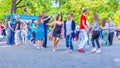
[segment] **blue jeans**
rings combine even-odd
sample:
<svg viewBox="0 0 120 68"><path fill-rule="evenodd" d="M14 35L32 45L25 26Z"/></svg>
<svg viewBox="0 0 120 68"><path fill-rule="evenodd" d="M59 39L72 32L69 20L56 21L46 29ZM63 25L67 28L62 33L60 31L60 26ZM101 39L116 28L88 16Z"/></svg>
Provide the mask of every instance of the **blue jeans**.
<svg viewBox="0 0 120 68"><path fill-rule="evenodd" d="M79 49L84 48L87 43L88 39L88 35L86 30L85 29L81 29L80 32L80 42L78 46L79 46Z"/></svg>
<svg viewBox="0 0 120 68"><path fill-rule="evenodd" d="M66 47L69 48L70 46L70 50L73 50L72 37L71 33L70 35L66 35Z"/></svg>

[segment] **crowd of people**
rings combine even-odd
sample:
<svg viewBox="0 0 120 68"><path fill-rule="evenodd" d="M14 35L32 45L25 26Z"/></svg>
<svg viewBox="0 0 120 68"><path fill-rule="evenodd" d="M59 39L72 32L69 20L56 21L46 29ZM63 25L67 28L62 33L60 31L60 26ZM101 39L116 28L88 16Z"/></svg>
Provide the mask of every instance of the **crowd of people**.
<svg viewBox="0 0 120 68"><path fill-rule="evenodd" d="M7 22L7 26L4 25L3 22L0 22L0 36L6 36L7 39L6 40L8 45L14 45L19 46L21 45L21 41L22 39L22 43L27 43L27 41L30 41L32 44L37 46L36 50L47 48L48 32L48 26L53 26L53 28L50 34L51 37L53 37L53 52L55 52L60 39L62 38L65 39L66 43L66 50L71 53L72 52L74 48L73 46L74 44L72 43L74 39L75 40L78 42L79 42L78 47L78 52L84 53L85 51L85 47L86 45L90 45L90 41L93 48L91 51L93 53L102 53L101 46L109 46L113 45L113 39L115 34L114 34L116 31L117 35L116 33L117 38L120 38L120 22L117 29L116 29L115 25L112 21L112 18L109 18L107 24L107 18L103 18L103 19L101 22L97 13L93 13L93 25L91 26L89 22L88 22L86 17L88 13L88 9L84 8L86 9L83 9L83 13L80 18L80 22L79 25L76 25L75 21L73 19L73 15L72 13L68 13L67 18L64 22L63 19L63 15L62 13L58 15L55 19L51 19L53 18L53 14L49 15L51 16L46 16L46 11L43 11L41 15L39 15L39 19L37 20L32 20L31 23L27 23L26 21L22 22L21 21L19 16L16 17L16 22L13 22L11 16L9 16ZM100 38L102 39L102 42L100 43L99 37ZM53 21L51 23L47 23L51 20Z"/></svg>

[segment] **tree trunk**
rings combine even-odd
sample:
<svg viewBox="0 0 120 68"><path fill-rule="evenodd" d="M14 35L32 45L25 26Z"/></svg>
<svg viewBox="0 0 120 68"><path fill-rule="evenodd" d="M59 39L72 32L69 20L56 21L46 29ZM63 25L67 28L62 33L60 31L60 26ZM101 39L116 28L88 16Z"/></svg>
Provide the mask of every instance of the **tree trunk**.
<svg viewBox="0 0 120 68"><path fill-rule="evenodd" d="M11 14L15 14L16 12L16 0L12 0L12 5L11 10Z"/></svg>

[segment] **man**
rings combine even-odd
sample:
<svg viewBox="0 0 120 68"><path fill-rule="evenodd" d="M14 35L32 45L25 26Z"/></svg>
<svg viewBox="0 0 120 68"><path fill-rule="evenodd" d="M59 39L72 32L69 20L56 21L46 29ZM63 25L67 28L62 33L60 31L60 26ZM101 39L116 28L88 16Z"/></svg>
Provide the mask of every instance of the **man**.
<svg viewBox="0 0 120 68"><path fill-rule="evenodd" d="M108 38L109 42L109 45L112 45L113 41L114 33L115 26L114 23L113 23L111 18L109 18L108 28L109 30L109 34Z"/></svg>
<svg viewBox="0 0 120 68"><path fill-rule="evenodd" d="M72 38L74 34L75 28L75 24L74 20L72 20L73 15L74 14L70 13L68 15L68 20L65 20L64 23L64 34L66 39L66 43L67 51L69 51L71 53L73 50ZM70 46L70 51L69 49Z"/></svg>
<svg viewBox="0 0 120 68"><path fill-rule="evenodd" d="M46 48L47 46L47 30L48 28L47 23L48 23L50 19L46 20L44 22L44 35L45 39L44 40L43 47ZM46 11L43 11L42 14L43 19L49 17L47 16L46 15Z"/></svg>
<svg viewBox="0 0 120 68"><path fill-rule="evenodd" d="M86 16L88 12L89 11L85 8L84 10L83 8L83 13L80 19L80 35L81 33L80 38L80 44L78 45L79 47L78 51L82 53L86 51L83 49L86 44L87 44L88 37L87 33L88 31L87 22L86 24L87 19L86 21Z"/></svg>

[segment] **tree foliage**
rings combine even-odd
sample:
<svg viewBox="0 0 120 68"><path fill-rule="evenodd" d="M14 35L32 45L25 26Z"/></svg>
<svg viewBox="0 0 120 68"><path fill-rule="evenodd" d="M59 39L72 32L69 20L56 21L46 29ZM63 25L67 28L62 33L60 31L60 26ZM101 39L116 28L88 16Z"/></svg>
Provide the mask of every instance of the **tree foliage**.
<svg viewBox="0 0 120 68"><path fill-rule="evenodd" d="M74 17L73 17L77 24L79 24L79 20L82 13L82 8L87 8L89 10L89 14L87 15L87 19L91 24L93 21L92 16L93 18L93 13L96 12L98 13L101 20L104 18L108 18L110 17L114 19L114 21L116 24L116 26L119 20L120 13L119 9L120 11L120 1L118 0L56 0L56 2L58 1L60 5L59 7L52 7L52 1L54 0L31 0L33 1L29 0L22 0L19 5L20 6L25 6L20 8L19 8L15 11L18 11L15 13L20 14L24 14L24 8L27 7L29 12L28 14L31 15L37 15L42 14L40 13L44 10L46 10L48 15L51 13L54 13L56 15L61 12L64 12L64 19L66 19L66 17L69 12L73 13ZM0 4L1 4L0 8L1 12L0 15L0 19L4 20L4 16L7 14L10 14L11 8L12 3L11 0L0 0ZM16 0L17 2L20 0ZM31 5L28 5L29 4Z"/></svg>

